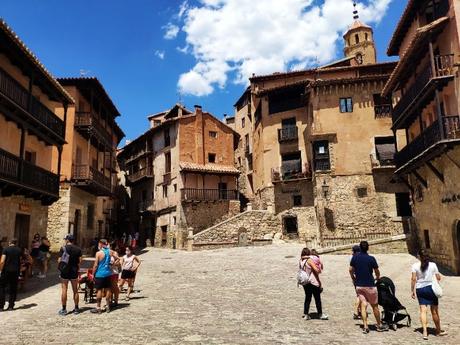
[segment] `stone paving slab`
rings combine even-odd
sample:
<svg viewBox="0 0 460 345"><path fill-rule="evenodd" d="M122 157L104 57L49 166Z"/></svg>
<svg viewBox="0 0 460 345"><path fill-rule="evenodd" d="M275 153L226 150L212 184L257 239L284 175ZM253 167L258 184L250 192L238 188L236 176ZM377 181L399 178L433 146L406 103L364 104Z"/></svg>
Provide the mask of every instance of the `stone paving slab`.
<svg viewBox="0 0 460 345"><path fill-rule="evenodd" d="M41 282L43 289L35 294L26 294L17 304L20 310L0 313L0 344L206 344L353 344L357 343L406 345L423 343L420 333L414 330L419 326L417 303L410 298L410 265L416 260L408 255L377 255L383 274L391 277L396 283L398 297L413 317L413 328L402 327L395 332L361 334L360 325L351 319L354 294L348 274L348 255L324 255L325 271L322 277L325 290L323 296L324 309L331 316L329 321L312 320L308 321L301 320L304 292L296 286L297 259L302 246L293 244L281 244L272 246L239 248L194 252L152 249L141 256L143 262L136 283L136 289L141 290L128 302L123 302L123 307L108 314L94 315L89 312L90 305L80 304L86 310L80 315L58 316L60 289L55 276L48 282ZM444 277L445 296L441 301L441 315L444 327L449 331L449 336L441 338L430 337L429 344L460 344L459 328L460 318L458 311L460 304L460 277Z"/></svg>

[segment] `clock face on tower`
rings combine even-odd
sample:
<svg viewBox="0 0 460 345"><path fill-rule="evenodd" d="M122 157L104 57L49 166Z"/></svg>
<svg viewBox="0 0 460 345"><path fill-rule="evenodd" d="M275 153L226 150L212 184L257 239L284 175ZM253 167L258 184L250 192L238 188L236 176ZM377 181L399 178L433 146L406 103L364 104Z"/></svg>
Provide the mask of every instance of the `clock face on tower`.
<svg viewBox="0 0 460 345"><path fill-rule="evenodd" d="M356 60L359 65L363 64L363 57L361 53L358 53L356 56Z"/></svg>

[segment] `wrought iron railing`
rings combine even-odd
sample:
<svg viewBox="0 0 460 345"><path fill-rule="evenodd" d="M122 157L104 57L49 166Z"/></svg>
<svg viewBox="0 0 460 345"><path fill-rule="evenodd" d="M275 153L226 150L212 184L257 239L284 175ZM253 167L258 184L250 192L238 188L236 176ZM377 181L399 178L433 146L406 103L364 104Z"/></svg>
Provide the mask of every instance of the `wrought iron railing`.
<svg viewBox="0 0 460 345"><path fill-rule="evenodd" d="M110 177L106 176L91 166L87 165L73 165L72 178L73 180L91 182L95 183L108 191L111 191L111 181Z"/></svg>
<svg viewBox="0 0 460 345"><path fill-rule="evenodd" d="M95 114L91 112L76 112L75 117L75 127L78 129L92 129L99 139L103 140L106 145L110 147L112 146L113 142L111 134L108 131L100 122L97 118Z"/></svg>
<svg viewBox="0 0 460 345"><path fill-rule="evenodd" d="M396 166L400 167L419 155L432 146L442 140L442 131L444 131L445 139L460 139L460 118L457 114L456 116L444 116L442 119L443 128L440 128L438 120L436 121L422 132L422 133L409 143L395 155Z"/></svg>
<svg viewBox="0 0 460 345"><path fill-rule="evenodd" d="M375 105L374 108L375 118L385 118L389 117L391 118L392 109L392 105L390 104L381 104L379 105Z"/></svg>
<svg viewBox="0 0 460 345"><path fill-rule="evenodd" d="M49 171L28 162L4 150L0 149L0 178L2 178L16 183L37 191L57 196L59 193L59 176Z"/></svg>
<svg viewBox="0 0 460 345"><path fill-rule="evenodd" d="M373 169L384 168L394 167L395 166L395 162L394 158L392 159L379 159L376 154L370 154L371 165Z"/></svg>
<svg viewBox="0 0 460 345"><path fill-rule="evenodd" d="M134 183L140 180L145 177L153 177L153 167L149 166L149 167L144 168L137 171L127 176L128 180L130 183Z"/></svg>
<svg viewBox="0 0 460 345"><path fill-rule="evenodd" d="M299 139L298 138L298 130L297 126L285 126L279 129L278 130L278 141L281 142L295 140Z"/></svg>
<svg viewBox="0 0 460 345"><path fill-rule="evenodd" d="M430 81L432 78L452 76L454 73L454 54L448 54L446 55L437 55L434 59L435 71L434 75L430 63L423 69L421 73L417 75L413 83L401 97L401 98L394 108L392 118L394 123L395 122L406 113L409 107Z"/></svg>
<svg viewBox="0 0 460 345"><path fill-rule="evenodd" d="M32 117L54 133L63 138L65 134L64 129L64 122L36 98L32 95L12 77L0 67L0 92L29 114Z"/></svg>
<svg viewBox="0 0 460 345"><path fill-rule="evenodd" d="M276 168L272 168L272 182L286 181L289 180L307 178L311 177L311 172L309 168L308 164L302 165L300 161L292 161L290 162L284 162L281 167Z"/></svg>
<svg viewBox="0 0 460 345"><path fill-rule="evenodd" d="M235 190L210 189L187 188L183 188L185 189L181 189L181 200L186 201L186 200L193 201L207 201L228 200L238 200L238 192Z"/></svg>

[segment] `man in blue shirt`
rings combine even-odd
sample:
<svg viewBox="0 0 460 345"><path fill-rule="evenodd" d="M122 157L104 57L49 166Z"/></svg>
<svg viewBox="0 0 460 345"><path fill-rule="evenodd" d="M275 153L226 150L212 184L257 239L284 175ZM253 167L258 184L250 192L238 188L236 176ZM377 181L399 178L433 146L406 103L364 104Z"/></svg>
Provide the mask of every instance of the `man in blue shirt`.
<svg viewBox="0 0 460 345"><path fill-rule="evenodd" d="M360 244L360 253L354 256L351 261L349 271L354 284L356 287L356 292L361 301L361 314L363 322L363 333L367 334L369 332L367 316L367 305L370 304L373 310L377 325L377 330L379 332L388 330L388 327L381 324L380 313L378 305L378 294L375 282L375 280L380 278L380 271L376 259L368 254L369 245L367 241L362 241Z"/></svg>

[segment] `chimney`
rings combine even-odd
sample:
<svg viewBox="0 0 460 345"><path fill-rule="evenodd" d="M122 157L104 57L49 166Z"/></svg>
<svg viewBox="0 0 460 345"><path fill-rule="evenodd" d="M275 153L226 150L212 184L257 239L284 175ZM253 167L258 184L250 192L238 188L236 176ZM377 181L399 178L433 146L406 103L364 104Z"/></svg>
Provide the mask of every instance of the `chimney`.
<svg viewBox="0 0 460 345"><path fill-rule="evenodd" d="M201 114L202 112L202 106L200 105L194 105L196 115L197 114Z"/></svg>

